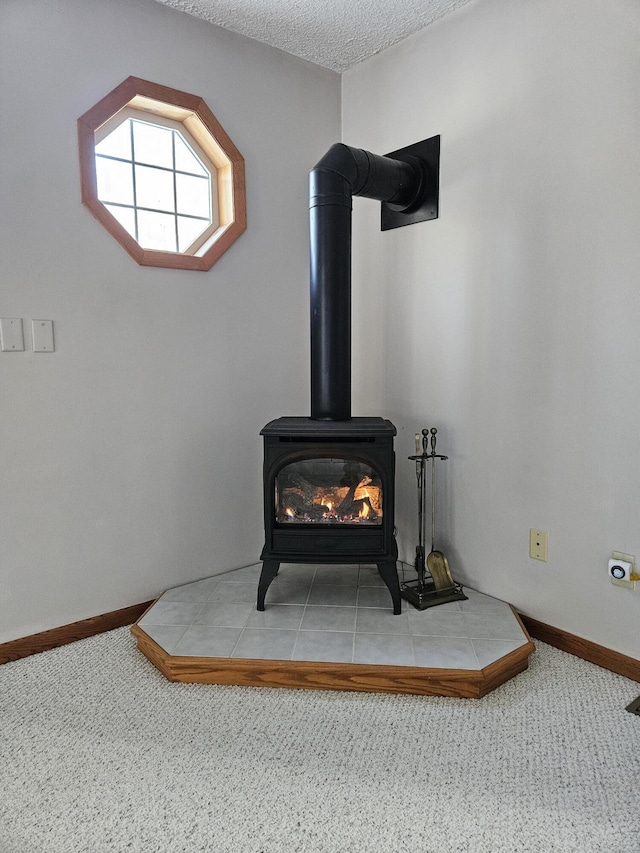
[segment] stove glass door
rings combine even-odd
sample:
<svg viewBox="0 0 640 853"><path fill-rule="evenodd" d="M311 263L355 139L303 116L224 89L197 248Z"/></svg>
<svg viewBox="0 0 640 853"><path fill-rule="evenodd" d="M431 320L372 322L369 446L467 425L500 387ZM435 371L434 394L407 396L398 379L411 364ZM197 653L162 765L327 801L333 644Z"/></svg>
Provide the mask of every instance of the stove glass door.
<svg viewBox="0 0 640 853"><path fill-rule="evenodd" d="M276 522L280 525L382 525L383 513L383 492L381 478L370 465L354 459L326 457L316 457L290 463L281 468L276 477L275 488L275 502Z"/></svg>

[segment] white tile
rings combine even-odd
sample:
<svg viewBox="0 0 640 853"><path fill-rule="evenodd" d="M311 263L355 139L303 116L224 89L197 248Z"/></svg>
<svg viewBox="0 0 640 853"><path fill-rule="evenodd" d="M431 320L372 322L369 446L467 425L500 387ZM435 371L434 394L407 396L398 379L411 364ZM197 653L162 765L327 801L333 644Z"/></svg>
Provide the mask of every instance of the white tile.
<svg viewBox="0 0 640 853"><path fill-rule="evenodd" d="M277 578L285 581L296 580L312 581L318 568L322 568L315 564L301 564L281 563L278 572Z"/></svg>
<svg viewBox="0 0 640 853"><path fill-rule="evenodd" d="M414 659L410 636L387 635L377 634L355 634L353 663L359 663L403 666L414 666Z"/></svg>
<svg viewBox="0 0 640 853"><path fill-rule="evenodd" d="M178 625L189 626L202 608L202 603L182 602L164 602L161 598L156 604L151 607L139 622L139 625L146 628L147 625Z"/></svg>
<svg viewBox="0 0 640 853"><path fill-rule="evenodd" d="M298 632L293 630L250 628L245 628L231 656L237 658L280 660L290 660L295 644Z"/></svg>
<svg viewBox="0 0 640 853"><path fill-rule="evenodd" d="M262 564L258 563L253 565L236 569L218 576L220 579L231 582L244 582L253 581L258 582L262 568Z"/></svg>
<svg viewBox="0 0 640 853"><path fill-rule="evenodd" d="M242 631L242 628L231 628L203 626L199 625L188 628L171 654L178 656L215 657L229 657Z"/></svg>
<svg viewBox="0 0 640 853"><path fill-rule="evenodd" d="M510 609L501 613L497 612L463 612L463 615L467 636L474 638L507 640L512 639L521 639L524 643L524 634L520 625Z"/></svg>
<svg viewBox="0 0 640 853"><path fill-rule="evenodd" d="M381 586L387 588L379 573L377 566L373 565L361 565L359 571L359 586L363 587L370 586L376 587Z"/></svg>
<svg viewBox="0 0 640 853"><path fill-rule="evenodd" d="M302 579L295 581L279 580L277 577L268 588L265 599L265 607L275 604L298 604L302 605L306 604L311 586L311 579L306 580Z"/></svg>
<svg viewBox="0 0 640 853"><path fill-rule="evenodd" d="M300 630L329 631L354 631L356 623L356 607L308 605L305 609Z"/></svg>
<svg viewBox="0 0 640 853"><path fill-rule="evenodd" d="M259 628L275 628L297 630L300 626L305 610L304 605L286 604L272 604L263 611L258 611L254 608L249 615L246 622L246 627Z"/></svg>
<svg viewBox="0 0 640 853"><path fill-rule="evenodd" d="M523 635L522 640L502 640L480 639L472 639L471 641L475 651L480 669L486 667L519 648L525 644L526 639Z"/></svg>
<svg viewBox="0 0 640 853"><path fill-rule="evenodd" d="M257 584L255 583L222 581L215 591L215 600L219 601L234 602L253 602L255 605L257 598Z"/></svg>
<svg viewBox="0 0 640 853"><path fill-rule="evenodd" d="M214 593L220 582L220 578L213 577L166 590L160 599L164 602L170 601L193 602L206 602Z"/></svg>
<svg viewBox="0 0 640 853"><path fill-rule="evenodd" d="M472 642L465 638L452 638L420 636L412 636L412 641L416 666L426 667L477 670L479 667Z"/></svg>
<svg viewBox="0 0 640 853"><path fill-rule="evenodd" d="M317 585L314 583L309 593L308 604L319 605L330 605L355 606L358 592L357 588L343 585Z"/></svg>
<svg viewBox="0 0 640 853"><path fill-rule="evenodd" d="M282 564L280 572L268 589L264 613L256 610L257 587L262 563L167 590L138 624L170 654L278 659L351 661L349 648L355 647L354 662L477 670L487 666L528 641L509 604L465 587L468 601L446 603L420 611L403 600L401 615L393 615L390 594L375 565L350 566Z"/></svg>
<svg viewBox="0 0 640 853"><path fill-rule="evenodd" d="M292 657L295 661L339 662L351 663L353 656L354 634L349 632L323 631L303 631L299 633Z"/></svg>
<svg viewBox="0 0 640 853"><path fill-rule="evenodd" d="M255 608L255 602L239 602L219 601L215 599L204 604L202 608L193 621L193 625L205 625L211 627L244 627L248 619Z"/></svg>
<svg viewBox="0 0 640 853"><path fill-rule="evenodd" d="M363 608L359 607L357 612L356 629L357 633L366 633L389 634L407 635L410 633L409 626L409 619L405 613L395 615L390 608Z"/></svg>
<svg viewBox="0 0 640 853"><path fill-rule="evenodd" d="M420 611L410 606L407 609L407 617L411 634L438 636L468 637L466 626L462 614L459 610L444 610L449 605L439 605Z"/></svg>
<svg viewBox="0 0 640 853"><path fill-rule="evenodd" d="M359 567L356 565L326 565L317 567L314 578L314 586L328 584L354 587L358 587Z"/></svg>
<svg viewBox="0 0 640 853"><path fill-rule="evenodd" d="M393 609L393 605L390 592L386 585L380 586L360 587L358 591L358 606L364 608L368 607Z"/></svg>
<svg viewBox="0 0 640 853"><path fill-rule="evenodd" d="M142 626L145 633L169 654L173 654L175 648L182 637L188 629L186 626L171 626L146 624Z"/></svg>

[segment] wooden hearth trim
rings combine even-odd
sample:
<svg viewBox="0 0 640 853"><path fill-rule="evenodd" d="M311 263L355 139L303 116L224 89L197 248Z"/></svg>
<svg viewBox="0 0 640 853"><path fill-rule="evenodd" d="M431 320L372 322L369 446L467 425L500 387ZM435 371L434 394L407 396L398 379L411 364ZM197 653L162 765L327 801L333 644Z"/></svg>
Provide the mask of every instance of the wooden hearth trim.
<svg viewBox="0 0 640 853"><path fill-rule="evenodd" d="M399 666L298 661L253 660L170 655L148 636L136 623L131 629L140 650L168 680L176 682L249 686L338 690L468 698L480 698L528 667L528 658L536 648L530 639L521 647L483 670L464 670Z"/></svg>
<svg viewBox="0 0 640 853"><path fill-rule="evenodd" d="M522 622L531 636L547 644L630 679L640 682L640 660L628 656L544 623L523 614L519 614Z"/></svg>
<svg viewBox="0 0 640 853"><path fill-rule="evenodd" d="M0 644L0 665L61 646L111 630L129 625L138 620L154 601L150 601L124 608L38 633L22 638Z"/></svg>

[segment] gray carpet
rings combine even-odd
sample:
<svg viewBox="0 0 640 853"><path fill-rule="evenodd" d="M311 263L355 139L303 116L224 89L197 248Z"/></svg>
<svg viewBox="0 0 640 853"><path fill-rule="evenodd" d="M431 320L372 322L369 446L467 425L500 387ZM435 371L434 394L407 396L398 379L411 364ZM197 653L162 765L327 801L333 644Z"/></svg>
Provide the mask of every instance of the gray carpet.
<svg viewBox="0 0 640 853"><path fill-rule="evenodd" d="M640 853L640 718L624 710L637 695L639 685L539 643L529 670L481 700L171 684L141 655L126 628L0 667L0 853L182 853L396 853L569 853Z"/></svg>

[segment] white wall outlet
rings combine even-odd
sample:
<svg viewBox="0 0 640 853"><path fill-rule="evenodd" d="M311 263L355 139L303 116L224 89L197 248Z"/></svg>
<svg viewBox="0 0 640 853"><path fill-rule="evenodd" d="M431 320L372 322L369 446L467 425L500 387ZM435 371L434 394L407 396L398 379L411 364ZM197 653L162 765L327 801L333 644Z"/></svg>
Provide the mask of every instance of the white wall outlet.
<svg viewBox="0 0 640 853"><path fill-rule="evenodd" d="M548 532L537 529L530 529L529 556L533 559L544 561L548 561Z"/></svg>
<svg viewBox="0 0 640 853"><path fill-rule="evenodd" d="M612 584L633 590L635 585L631 578L635 575L635 556L614 551L608 563L608 572Z"/></svg>

